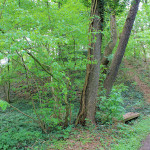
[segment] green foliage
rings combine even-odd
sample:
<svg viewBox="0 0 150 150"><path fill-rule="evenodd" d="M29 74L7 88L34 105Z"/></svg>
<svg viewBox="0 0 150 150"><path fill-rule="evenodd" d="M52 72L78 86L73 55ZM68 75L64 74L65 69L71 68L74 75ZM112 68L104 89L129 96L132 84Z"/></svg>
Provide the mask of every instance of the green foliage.
<svg viewBox="0 0 150 150"><path fill-rule="evenodd" d="M121 13L125 10L125 8L128 4L130 0L125 0L119 1L121 0L114 0L116 1L112 0L109 0L106 2L108 6L109 6L108 11L112 11L113 9L113 12L117 15Z"/></svg>
<svg viewBox="0 0 150 150"><path fill-rule="evenodd" d="M35 142L35 140L40 138L41 137L41 133L36 131L29 131L26 129L22 129L18 130L18 129L12 127L8 132L5 132L1 135L0 140L0 148L5 150L9 150L9 149L11 150L12 148L15 149L23 149L24 146L24 148L27 147L28 144L33 143L34 140Z"/></svg>
<svg viewBox="0 0 150 150"><path fill-rule="evenodd" d="M17 149L24 149L28 148L33 145L36 140L38 144L39 142L40 144L40 138L43 142L44 137L41 130L37 124L32 122L29 118L16 111L11 108L9 108L4 112L0 112L0 149L8 150ZM30 106L24 103L15 104L16 107L20 107L21 110L22 105L24 108L24 112L31 115L33 117L35 117L35 114L34 116Z"/></svg>
<svg viewBox="0 0 150 150"><path fill-rule="evenodd" d="M24 103L21 105L16 105L24 112L31 115L36 120L42 124L48 135L44 135L40 125L33 122L21 114L17 113L12 108L6 109L9 105L7 102L0 100L0 107L5 110L6 114L1 110L0 119L0 149L30 149L34 145L38 150L38 146L45 142L44 139L50 139L50 144L58 145L56 147L63 149L64 139L67 139L71 133L73 134L71 125L75 120L79 107L80 94L83 88L86 65L92 63L87 60L88 40L88 31L90 19L90 9L91 1L87 0L81 0L77 1L73 0L54 0L50 1L44 0L39 0L35 1L31 0L16 0L18 1L10 0L3 5L3 2L0 6L1 10L0 27L0 60L5 59L10 60L0 66L0 84L5 90L5 97L8 96L8 82L11 86L10 93L15 96L15 100L22 100L27 99L34 106ZM131 36L126 54L126 56L133 56L134 53L136 57L148 56L149 42L149 17L147 13L150 9L145 5L143 5L139 13ZM100 118L102 123L111 122L113 117L119 119L123 112L123 102L121 94L125 86L115 86L109 98L105 98L103 88L99 95L97 118ZM111 36L110 34L109 17L112 8L117 16L118 31L122 31L122 27L124 23L126 14L128 8L126 6L128 1L114 1L110 0L105 3L105 22L103 34L102 52ZM119 133L124 136L132 134L132 131L127 132L127 130L121 128ZM101 73L101 83L105 79L105 75ZM79 139L84 143L89 142L82 137ZM139 106L142 104L136 101L134 101L135 106ZM141 95L136 93L138 99L142 99ZM129 106L124 105L126 110L130 110ZM108 60L112 60L113 55L110 55ZM130 93L130 97L135 98L134 94ZM105 68L101 67L101 71L103 72ZM61 141L62 145L59 145L58 141ZM30 110L25 110L27 106ZM143 13L145 17L143 18Z"/></svg>
<svg viewBox="0 0 150 150"><path fill-rule="evenodd" d="M74 90L83 86L83 82L75 78L76 72L85 70L86 64L85 57L83 54L83 50L87 50L88 38L89 14L86 7L79 1L67 0L69 1L37 1L37 2L28 0L26 1L14 1L6 1L6 5L4 5L1 22L0 29L2 28L5 32L0 32L1 36L0 43L1 53L0 57L9 59L9 64L8 63L2 67L0 77L1 85L8 89L7 85L8 83L13 83L13 87L11 87L11 91L20 98L19 95L24 99L29 97L33 100L40 103L40 107L35 114L40 116L38 118L43 121L47 129L51 131L55 127L62 126L65 119L65 115L68 110L70 115L73 106L72 102L76 97L76 93ZM68 121L72 117L67 116ZM10 69L8 71L8 64ZM54 77L50 76L51 73Z"/></svg>
<svg viewBox="0 0 150 150"><path fill-rule="evenodd" d="M134 56L135 58L139 59L143 58L145 62L147 57L148 59L149 55L149 45L150 41L149 34L149 20L150 18L148 14L149 12L148 5L142 4L142 6L139 10L135 21L132 33L127 47L126 56L129 58Z"/></svg>
<svg viewBox="0 0 150 150"><path fill-rule="evenodd" d="M123 99L121 95L122 91L126 90L127 87L123 85L119 85L121 86L114 86L109 97L104 96L100 96L100 98L98 102L98 107L100 111L97 112L97 116L99 119L99 117L101 118L101 122L104 123L108 122L112 122L113 119L120 119L118 120L122 119L122 116L125 111L123 105Z"/></svg>
<svg viewBox="0 0 150 150"><path fill-rule="evenodd" d="M122 96L124 101L123 107L125 108L126 112L138 112L142 114L140 115L148 115L150 112L150 108L144 100L143 92L142 94L141 92L137 90L136 86L133 83L127 82L124 84L129 87L128 88L128 89L122 92Z"/></svg>
<svg viewBox="0 0 150 150"><path fill-rule="evenodd" d="M7 109L6 108L9 106L9 103L5 102L7 101L0 100L0 106L3 111Z"/></svg>
<svg viewBox="0 0 150 150"><path fill-rule="evenodd" d="M150 127L150 118L144 118L146 119L142 120L138 123L132 127L133 128L127 126L124 131L123 127L122 129L122 133L124 136L120 141L119 139L118 144L114 145L113 144L112 150L117 150L121 149L124 150L139 149L141 145L141 141L149 134L150 130L149 125Z"/></svg>

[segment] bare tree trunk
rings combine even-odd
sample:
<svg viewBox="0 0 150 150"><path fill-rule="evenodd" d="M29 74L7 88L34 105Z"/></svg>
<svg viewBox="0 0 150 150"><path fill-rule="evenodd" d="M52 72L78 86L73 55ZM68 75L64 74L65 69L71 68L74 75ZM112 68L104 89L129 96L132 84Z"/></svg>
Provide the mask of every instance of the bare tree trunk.
<svg viewBox="0 0 150 150"><path fill-rule="evenodd" d="M89 43L88 56L88 60L92 63L88 64L87 65L86 70L86 74L85 81L83 89L81 98L79 114L78 113L77 119L75 125L80 124L85 125L87 119L88 120L95 124L95 115L96 101L98 86L99 81L100 63L101 45L102 35L101 33L102 27L103 18L104 4L103 0L92 0L91 13L91 17L93 17L93 18L90 25L89 31L91 34L90 40Z"/></svg>
<svg viewBox="0 0 150 150"><path fill-rule="evenodd" d="M19 6L20 8L21 4L20 0L19 1Z"/></svg>
<svg viewBox="0 0 150 150"><path fill-rule="evenodd" d="M51 23L50 13L49 8L49 1L47 0L46 4L47 4L48 16L49 22Z"/></svg>
<svg viewBox="0 0 150 150"><path fill-rule="evenodd" d="M104 88L107 90L106 95L108 96L110 94L112 87L117 75L119 67L121 63L122 59L124 55L125 50L128 42L133 25L138 9L138 8L140 1L141 0L133 0L132 3L132 5L129 11L124 27L121 35L120 38L118 47L111 64L110 69L104 82Z"/></svg>
<svg viewBox="0 0 150 150"><path fill-rule="evenodd" d="M28 70L25 64L25 62L23 56L20 54L19 53L16 49L16 51L21 60L23 64L23 66L25 70L26 79L28 88L28 91L30 91L30 86L31 84L29 82Z"/></svg>
<svg viewBox="0 0 150 150"><path fill-rule="evenodd" d="M116 18L114 14L112 13L110 16L110 23L111 33L111 37L110 41L106 47L104 53L101 63L101 64L106 66L106 68L109 62L108 56L111 54L112 54L112 52L117 42L117 31Z"/></svg>
<svg viewBox="0 0 150 150"><path fill-rule="evenodd" d="M10 67L9 62L10 64L10 59L8 59L8 67L7 65L8 76L7 80L8 80L6 84L7 86L6 100L9 104L10 102Z"/></svg>
<svg viewBox="0 0 150 150"><path fill-rule="evenodd" d="M144 62L147 62L147 55L146 51L144 47L144 43L140 42L141 43L141 47L143 50L144 58Z"/></svg>

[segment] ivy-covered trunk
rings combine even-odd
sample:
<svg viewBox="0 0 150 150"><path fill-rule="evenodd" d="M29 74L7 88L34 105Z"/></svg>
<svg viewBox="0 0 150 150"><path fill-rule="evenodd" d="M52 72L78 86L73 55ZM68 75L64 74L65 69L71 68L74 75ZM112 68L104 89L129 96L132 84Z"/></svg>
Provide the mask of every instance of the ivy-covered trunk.
<svg viewBox="0 0 150 150"><path fill-rule="evenodd" d="M138 5L139 7L140 0L133 0L131 4L132 5L129 11L124 27L122 33L120 37L119 44L116 52L114 56L108 73L104 82L104 88L107 90L106 95L108 96L110 94L112 87L117 75L119 68L120 65L125 52L126 47L130 36L134 21L138 10Z"/></svg>
<svg viewBox="0 0 150 150"><path fill-rule="evenodd" d="M86 74L85 81L81 97L80 108L78 116L77 115L76 125L79 124L85 125L86 121L87 120L93 123L95 123L95 115L96 101L98 86L99 80L100 64L101 44L102 38L102 34L101 34L103 18L104 4L103 0L92 0L91 11L91 22L90 24L89 31L91 34L89 42L88 57L89 64L87 64L86 70Z"/></svg>

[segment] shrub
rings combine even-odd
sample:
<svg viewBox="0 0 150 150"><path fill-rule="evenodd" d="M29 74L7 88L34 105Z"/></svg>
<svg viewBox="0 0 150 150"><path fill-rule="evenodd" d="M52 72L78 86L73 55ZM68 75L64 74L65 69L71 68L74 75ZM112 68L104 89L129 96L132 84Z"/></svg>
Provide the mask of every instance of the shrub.
<svg viewBox="0 0 150 150"><path fill-rule="evenodd" d="M98 104L99 112L98 110L97 115L101 117L101 119L100 117L102 123L111 122L113 118L118 120L122 119L122 116L125 110L124 111L123 103L123 99L121 95L121 92L125 90L126 88L126 86L122 85L118 86L114 86L109 96L110 97L106 97L104 94L105 94L105 91L103 91L103 96L101 91L100 95L102 95L99 98Z"/></svg>

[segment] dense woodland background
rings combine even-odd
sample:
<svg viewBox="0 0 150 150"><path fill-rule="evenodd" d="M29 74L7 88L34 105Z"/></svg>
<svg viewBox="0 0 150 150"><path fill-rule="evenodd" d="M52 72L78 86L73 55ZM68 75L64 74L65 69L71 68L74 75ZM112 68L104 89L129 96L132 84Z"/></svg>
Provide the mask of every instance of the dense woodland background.
<svg viewBox="0 0 150 150"><path fill-rule="evenodd" d="M147 117L150 112L149 104L150 102L150 45L150 1L131 0L66 0L0 0L0 108L0 149L81 149L120 149L127 148L131 150L139 148L141 140L146 134L150 133L149 127L150 121ZM136 112L140 113L140 117L138 121L128 122L128 125L121 123L123 119L123 115L128 112Z"/></svg>

